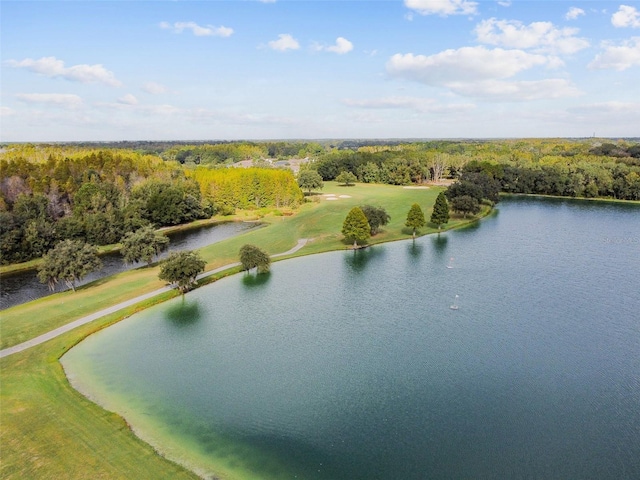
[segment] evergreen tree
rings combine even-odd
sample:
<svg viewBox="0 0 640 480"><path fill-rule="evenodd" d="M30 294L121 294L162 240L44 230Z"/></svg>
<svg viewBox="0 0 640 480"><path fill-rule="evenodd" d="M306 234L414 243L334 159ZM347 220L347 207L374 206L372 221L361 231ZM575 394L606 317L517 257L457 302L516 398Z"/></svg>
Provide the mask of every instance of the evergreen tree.
<svg viewBox="0 0 640 480"><path fill-rule="evenodd" d="M371 229L369 224L365 215L360 207L354 207L349 212L343 224L342 233L349 243L353 242L354 248L357 248L358 244L364 243L370 236Z"/></svg>
<svg viewBox="0 0 640 480"><path fill-rule="evenodd" d="M271 261L269 255L264 251L258 247L250 244L246 244L240 248L240 261L242 265L242 270L248 271L256 267L258 273L267 273L269 270Z"/></svg>
<svg viewBox="0 0 640 480"><path fill-rule="evenodd" d="M449 219L449 206L444 192L440 192L436 200L434 205L432 214L430 219L432 223L437 225L440 230L442 224L448 223Z"/></svg>
<svg viewBox="0 0 640 480"><path fill-rule="evenodd" d="M415 202L411 207L408 213L407 218L405 225L413 230L413 236L415 237L417 229L425 226L426 224L425 218L422 210L420 206Z"/></svg>
<svg viewBox="0 0 640 480"><path fill-rule="evenodd" d="M205 270L206 263L196 251L181 251L170 254L168 258L162 263L158 279L163 280L175 285L183 295L197 282L197 275Z"/></svg>

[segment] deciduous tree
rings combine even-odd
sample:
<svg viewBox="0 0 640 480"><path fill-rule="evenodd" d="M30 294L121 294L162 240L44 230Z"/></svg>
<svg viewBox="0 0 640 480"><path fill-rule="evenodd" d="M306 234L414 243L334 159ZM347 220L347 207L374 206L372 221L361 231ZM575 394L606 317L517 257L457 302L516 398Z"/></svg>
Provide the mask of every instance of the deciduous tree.
<svg viewBox="0 0 640 480"><path fill-rule="evenodd" d="M390 220L390 217L384 208L380 207L376 207L369 205L365 205L360 207L365 216L366 217L370 227L370 232L371 236L372 236L378 233L381 226L387 225Z"/></svg>
<svg viewBox="0 0 640 480"><path fill-rule="evenodd" d="M123 238L121 242L122 243L121 252L125 263L132 263L141 261L145 261L149 266L152 262L154 257L166 249L169 243L169 239L166 235L155 231L151 226L146 226L135 231L127 233Z"/></svg>
<svg viewBox="0 0 640 480"><path fill-rule="evenodd" d="M38 277L42 283L47 283L51 291L55 291L55 286L61 279L69 287L75 291L76 282L81 280L88 274L102 267L102 263L98 256L97 248L81 241L65 240L60 242L43 257L43 261L38 269Z"/></svg>
<svg viewBox="0 0 640 480"><path fill-rule="evenodd" d="M357 179L357 177L352 173L348 171L343 171L334 179L338 182L344 185L345 186L350 186L354 185Z"/></svg>
<svg viewBox="0 0 640 480"><path fill-rule="evenodd" d="M465 195L463 196L455 197L452 201L452 206L453 210L457 212L462 213L465 218L468 213L474 215L480 212L480 205L476 199L470 196Z"/></svg>
<svg viewBox="0 0 640 480"><path fill-rule="evenodd" d="M196 282L198 274L204 271L206 263L196 251L181 251L171 253L167 259L162 263L158 279L166 281L177 287L182 294L186 293Z"/></svg>
<svg viewBox="0 0 640 480"><path fill-rule="evenodd" d="M407 218L405 225L413 230L413 236L415 237L417 229L425 226L426 222L423 211L419 205L420 204L414 203L411 207L408 213Z"/></svg>
<svg viewBox="0 0 640 480"><path fill-rule="evenodd" d="M370 236L371 229L369 224L365 215L360 207L354 207L349 212L343 224L342 233L349 243L353 242L354 248L357 248L358 244L364 243Z"/></svg>
<svg viewBox="0 0 640 480"><path fill-rule="evenodd" d="M242 265L242 270L247 271L257 267L257 273L267 273L269 270L271 261L269 255L264 251L258 247L250 244L246 244L240 248L240 261Z"/></svg>
<svg viewBox="0 0 640 480"><path fill-rule="evenodd" d="M324 185L323 180L319 173L315 170L308 169L299 171L297 180L298 184L301 189L306 189L309 193L313 190L322 189Z"/></svg>

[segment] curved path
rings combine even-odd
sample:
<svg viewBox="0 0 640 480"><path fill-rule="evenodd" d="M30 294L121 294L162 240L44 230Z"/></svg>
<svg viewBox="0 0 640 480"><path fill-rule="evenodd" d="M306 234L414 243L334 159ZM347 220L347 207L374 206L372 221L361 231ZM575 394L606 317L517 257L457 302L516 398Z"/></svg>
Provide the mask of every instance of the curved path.
<svg viewBox="0 0 640 480"><path fill-rule="evenodd" d="M172 287L167 286L136 297L81 318L27 341L0 351L0 359L43 343L78 327L86 324L92 321L155 296L172 290ZM197 280L201 279L240 265L240 262L226 265L198 275ZM288 251L272 255L271 258L293 254L299 250L307 243L308 239L300 239L294 247Z"/></svg>

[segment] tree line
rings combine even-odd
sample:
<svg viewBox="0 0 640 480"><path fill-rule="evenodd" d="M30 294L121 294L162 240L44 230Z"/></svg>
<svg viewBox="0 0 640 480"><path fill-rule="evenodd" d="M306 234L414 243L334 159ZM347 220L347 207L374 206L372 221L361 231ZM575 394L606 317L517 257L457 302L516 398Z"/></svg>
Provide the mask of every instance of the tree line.
<svg viewBox="0 0 640 480"><path fill-rule="evenodd" d="M226 169L212 170L202 167L192 170L160 158L125 150L87 150L62 148L57 152L46 146L47 157L43 159L41 150L29 145L12 148L0 155L0 264L15 263L40 257L63 240L75 240L94 245L106 245L120 242L127 234L147 226L160 227L180 224L211 217L214 213L233 214L236 208L289 207L297 205L304 198L291 171L256 169Z"/></svg>

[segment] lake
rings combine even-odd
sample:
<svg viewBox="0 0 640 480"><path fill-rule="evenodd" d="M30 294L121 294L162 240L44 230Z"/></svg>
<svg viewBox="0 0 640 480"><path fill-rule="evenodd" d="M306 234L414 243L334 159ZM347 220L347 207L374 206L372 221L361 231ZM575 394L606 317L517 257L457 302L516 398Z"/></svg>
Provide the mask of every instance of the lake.
<svg viewBox="0 0 640 480"><path fill-rule="evenodd" d="M140 313L87 338L61 359L72 384L96 402L126 418L136 433L173 458L204 475L225 474L233 478L340 480L344 479L557 478L640 479L640 208L636 205L512 197L499 204L493 215L469 228L355 251L340 251L274 263L271 274L257 277L240 273Z"/></svg>
<svg viewBox="0 0 640 480"><path fill-rule="evenodd" d="M256 223L229 222L221 224L208 226L178 232L168 235L170 243L166 251L156 258L161 259L166 257L170 252L191 249L197 249L205 246L234 236L256 227ZM41 283L38 279L36 270L31 270L2 275L0 293L0 310L52 294L46 284ZM80 286L113 274L145 265L145 263L124 264L122 256L118 251L100 256L103 265L101 269L90 274L76 284ZM69 288L61 281L56 287L56 291L63 291Z"/></svg>

